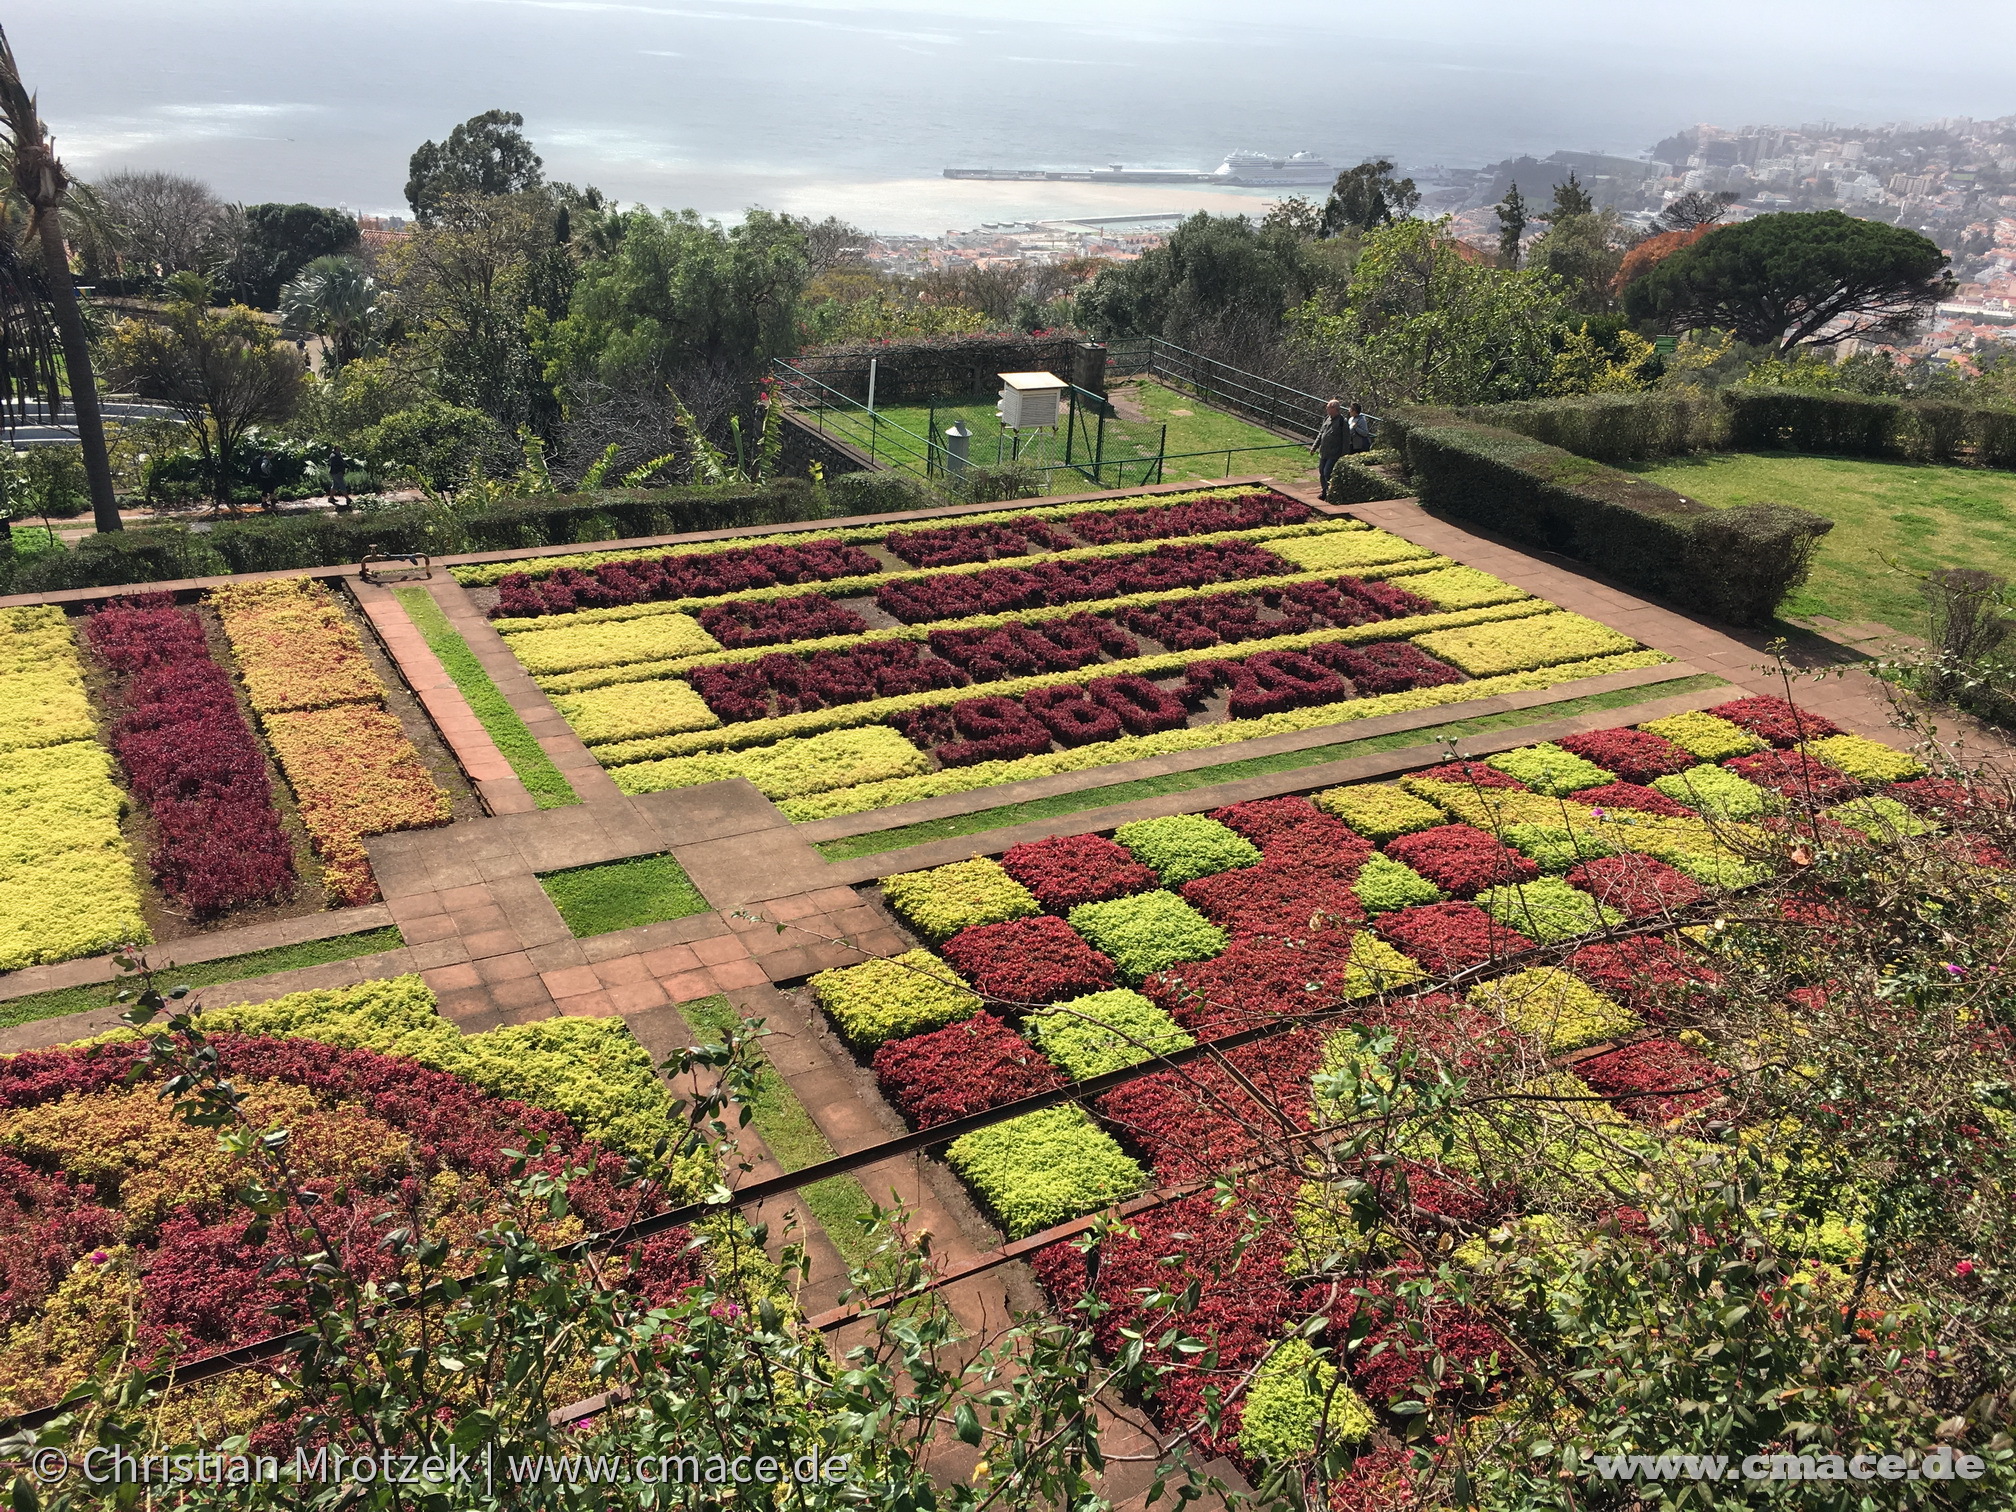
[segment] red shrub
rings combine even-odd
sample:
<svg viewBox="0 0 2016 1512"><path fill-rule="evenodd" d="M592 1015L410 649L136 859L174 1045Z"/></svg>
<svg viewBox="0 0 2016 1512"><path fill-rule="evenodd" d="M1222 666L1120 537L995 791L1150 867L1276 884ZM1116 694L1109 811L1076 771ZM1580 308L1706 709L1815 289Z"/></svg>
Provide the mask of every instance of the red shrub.
<svg viewBox="0 0 2016 1512"><path fill-rule="evenodd" d="M1353 926L1365 916L1362 905L1348 882L1322 873L1258 866L1233 869L1186 883L1179 889L1187 901L1235 936L1264 935L1287 939L1305 939L1317 933Z"/></svg>
<svg viewBox="0 0 2016 1512"><path fill-rule="evenodd" d="M1626 781L1619 781L1575 792L1570 800L1599 809L1622 809L1676 817L1690 816L1694 810L1669 798L1654 789Z"/></svg>
<svg viewBox="0 0 2016 1512"><path fill-rule="evenodd" d="M199 617L156 595L145 601L161 607L135 607L136 600L118 601L85 619L85 640L104 663L124 672L118 696L126 711L109 730L109 741L160 837L148 860L156 882L197 916L208 917L232 908L285 898L294 887L292 848L281 827L265 756L243 714L229 675L210 657Z"/></svg>
<svg viewBox="0 0 2016 1512"><path fill-rule="evenodd" d="M872 1064L883 1092L915 1128L927 1128L1061 1086L1069 1079L1048 1058L994 1015L984 1011L941 1029L884 1044L876 1053Z"/></svg>
<svg viewBox="0 0 2016 1512"><path fill-rule="evenodd" d="M1085 512L1062 517L1055 523L1071 528L1081 539L1094 544L1133 542L1306 522L1311 516L1308 507L1272 491L1258 491L1244 495L1179 504L1152 504L1130 509Z"/></svg>
<svg viewBox="0 0 2016 1512"><path fill-rule="evenodd" d="M1599 1094L1615 1098L1618 1110L1640 1122L1662 1126L1710 1104L1719 1095L1713 1090L1686 1092L1673 1089L1700 1087L1720 1081L1722 1074L1714 1064L1676 1040L1656 1039L1634 1043L1576 1063L1574 1073ZM1629 1095L1646 1093L1664 1094L1657 1096Z"/></svg>
<svg viewBox="0 0 2016 1512"><path fill-rule="evenodd" d="M1083 902L1101 901L1159 888L1159 876L1115 842L1095 833L1052 837L1013 846L1001 856L1001 864L1015 879L1031 890L1046 909L1061 914Z"/></svg>
<svg viewBox="0 0 2016 1512"><path fill-rule="evenodd" d="M1261 597L1237 592L1209 595L1154 607L1124 607L1114 612L1115 620L1173 650L1189 650L1307 631L1318 626L1318 616L1300 605L1282 604L1277 618L1263 618L1267 606Z"/></svg>
<svg viewBox="0 0 2016 1512"><path fill-rule="evenodd" d="M1070 536L1033 517L1026 517L1004 524L963 525L890 531L882 543L894 555L912 567L931 568L1028 555L1038 550L1066 550L1078 545Z"/></svg>
<svg viewBox="0 0 2016 1512"><path fill-rule="evenodd" d="M1108 620L1091 614L1075 614L1067 618L1005 625L994 629L933 631L928 638L933 653L982 682L1078 669L1099 662L1103 656L1126 657L1139 653L1136 641Z"/></svg>
<svg viewBox="0 0 2016 1512"><path fill-rule="evenodd" d="M1701 900L1706 894L1697 883L1670 865L1651 856L1635 853L1596 859L1577 865L1566 874L1567 882L1588 892L1600 903L1622 910L1630 918L1637 919L1673 912Z"/></svg>
<svg viewBox="0 0 2016 1512"><path fill-rule="evenodd" d="M1946 778L1924 777L1888 785L1883 791L1883 796L1895 798L1917 812L1949 820L1963 820L1979 814L2001 813L2006 807L2006 801L1987 789L1972 787Z"/></svg>
<svg viewBox="0 0 2016 1512"><path fill-rule="evenodd" d="M1556 742L1563 748L1615 774L1629 783L1648 783L1657 777L1681 772L1696 764L1695 758L1676 743L1653 733L1625 727L1565 735Z"/></svg>
<svg viewBox="0 0 2016 1512"><path fill-rule="evenodd" d="M1276 835L1324 816L1308 799L1293 795L1234 804L1211 811L1209 817L1228 826L1253 843L1260 844Z"/></svg>
<svg viewBox="0 0 2016 1512"><path fill-rule="evenodd" d="M1292 944L1268 937L1235 938L1224 952L1210 960L1171 967L1148 977L1141 991L1193 1032L1207 1036L1236 1032L1287 1015L1324 1011L1342 1003L1342 985L1351 930L1338 930Z"/></svg>
<svg viewBox="0 0 2016 1512"><path fill-rule="evenodd" d="M1718 980L1712 971L1686 957L1672 943L1658 936L1646 935L1583 946L1567 957L1565 966L1590 984L1655 1021L1663 1020L1668 1006L1681 1004L1689 993Z"/></svg>
<svg viewBox="0 0 2016 1512"><path fill-rule="evenodd" d="M92 1250L116 1243L124 1224L117 1214L97 1204L91 1187L74 1183L60 1172L42 1172L0 1152L0 1326L14 1326L35 1316L52 1289L67 1275L76 1261Z"/></svg>
<svg viewBox="0 0 2016 1512"><path fill-rule="evenodd" d="M1129 735L1145 735L1183 727L1187 723L1188 710L1179 698L1139 675L1125 674L1094 679L1085 685L1087 693L1094 701L1114 712Z"/></svg>
<svg viewBox="0 0 2016 1512"><path fill-rule="evenodd" d="M897 579L877 590L877 604L900 621L911 624L1081 602L1258 577L1281 576L1294 570L1282 559L1255 546L1234 542L1222 544L1166 545L1138 555L1116 558L1041 562L1026 568L1004 567L933 577Z"/></svg>
<svg viewBox="0 0 2016 1512"><path fill-rule="evenodd" d="M970 765L985 761L1010 759L1047 752L1053 743L1050 730L1015 699L996 695L964 700L949 706L954 729L964 739L940 745L933 752L944 766Z"/></svg>
<svg viewBox="0 0 2016 1512"><path fill-rule="evenodd" d="M768 544L701 554L640 559L607 563L589 570L562 568L537 579L525 574L511 574L499 581L500 601L491 612L494 617L534 616L689 597L709 597L785 584L809 583L881 573L883 565L864 551L835 539L790 545Z"/></svg>
<svg viewBox="0 0 2016 1512"><path fill-rule="evenodd" d="M1387 845L1386 852L1455 896L1470 897L1492 886L1534 880L1540 873L1534 862L1482 831L1463 824L1451 824L1399 837Z"/></svg>
<svg viewBox="0 0 2016 1512"><path fill-rule="evenodd" d="M682 1226L658 1236L631 1250L628 1286L653 1307L671 1306L703 1279L702 1251L694 1249L692 1231Z"/></svg>
<svg viewBox="0 0 2016 1512"><path fill-rule="evenodd" d="M1231 684L1226 711L1234 719L1258 717L1291 709L1346 700L1354 695L1347 681L1315 659L1298 651L1262 652L1239 661L1209 660L1192 663L1186 668L1185 698L1194 703L1203 701L1217 685Z"/></svg>
<svg viewBox="0 0 2016 1512"><path fill-rule="evenodd" d="M1273 868L1318 871L1342 880L1354 880L1373 846L1334 817L1323 816L1274 836L1260 844L1265 864Z"/></svg>
<svg viewBox="0 0 2016 1512"><path fill-rule="evenodd" d="M1022 703L1050 732L1061 745L1071 748L1118 738L1124 733L1120 716L1111 709L1093 699L1083 687L1075 685L1033 689L1023 696Z"/></svg>
<svg viewBox="0 0 2016 1512"><path fill-rule="evenodd" d="M813 639L828 636L864 633L870 626L852 609L825 594L813 594L781 600L743 600L703 608L698 617L702 626L724 646L735 649Z"/></svg>
<svg viewBox="0 0 2016 1512"><path fill-rule="evenodd" d="M1861 790L1861 784L1841 771L1798 751L1772 749L1729 760L1723 764L1750 782L1796 799L1806 799L1823 806L1847 799Z"/></svg>
<svg viewBox="0 0 2016 1512"><path fill-rule="evenodd" d="M1426 1374L1438 1356L1446 1361L1449 1378L1477 1372L1494 1378L1512 1362L1513 1354L1503 1337L1475 1311L1444 1303L1426 1313L1375 1278L1355 1289L1365 1294L1348 1296L1333 1311L1328 1342L1347 1363L1348 1372L1361 1394L1376 1408L1417 1395L1412 1384ZM1360 1308L1367 1310L1371 1327L1357 1347L1346 1354L1354 1320Z"/></svg>
<svg viewBox="0 0 2016 1512"><path fill-rule="evenodd" d="M1780 697L1759 695L1741 698L1716 706L1706 712L1735 724L1776 747L1787 748L1806 740L1820 739L1845 733L1840 727L1823 716L1797 707Z"/></svg>
<svg viewBox="0 0 2016 1512"><path fill-rule="evenodd" d="M728 722L765 718L968 684L972 679L964 672L944 662L923 657L919 646L908 642L873 642L845 650L830 649L803 656L781 651L754 661L696 668L688 680L716 715Z"/></svg>
<svg viewBox="0 0 2016 1512"><path fill-rule="evenodd" d="M1446 975L1533 949L1536 943L1521 933L1497 922L1471 902L1455 902L1408 907L1386 913L1374 920L1375 931L1434 975Z"/></svg>
<svg viewBox="0 0 2016 1512"><path fill-rule="evenodd" d="M1526 791L1525 783L1481 761L1449 761L1414 774L1423 779L1466 787Z"/></svg>
<svg viewBox="0 0 2016 1512"><path fill-rule="evenodd" d="M1227 1060L1267 1100L1260 1104L1223 1065L1196 1061L1178 1071L1157 1072L1117 1087L1097 1100L1099 1116L1141 1150L1160 1181L1172 1183L1209 1178L1264 1156L1285 1131L1307 1129L1311 1079L1321 1059L1326 1029L1314 1026L1293 1029L1259 1043L1227 1052Z"/></svg>
<svg viewBox="0 0 2016 1512"><path fill-rule="evenodd" d="M1408 691L1419 688L1447 685L1462 681L1462 673L1407 642L1397 641L1358 646L1324 643L1309 648L1309 656L1349 678L1360 697Z"/></svg>
<svg viewBox="0 0 2016 1512"><path fill-rule="evenodd" d="M967 928L946 941L941 952L954 969L984 996L1013 1004L1052 1003L1113 987L1114 962L1086 942L1062 918L1047 915Z"/></svg>

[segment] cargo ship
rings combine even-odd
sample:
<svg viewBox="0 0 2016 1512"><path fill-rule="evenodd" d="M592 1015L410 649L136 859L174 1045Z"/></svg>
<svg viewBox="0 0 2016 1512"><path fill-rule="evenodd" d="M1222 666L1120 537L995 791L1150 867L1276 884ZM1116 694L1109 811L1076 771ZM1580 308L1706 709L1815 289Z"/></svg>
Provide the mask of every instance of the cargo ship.
<svg viewBox="0 0 2016 1512"><path fill-rule="evenodd" d="M1219 166L1213 170L1130 167L1117 163L1098 168L1047 169L966 168L948 167L943 170L944 178L1003 182L1050 181L1114 184L1138 183L1149 184L1182 183L1215 184L1234 187L1329 187L1339 170L1322 157L1305 151L1285 156L1242 150L1230 152Z"/></svg>

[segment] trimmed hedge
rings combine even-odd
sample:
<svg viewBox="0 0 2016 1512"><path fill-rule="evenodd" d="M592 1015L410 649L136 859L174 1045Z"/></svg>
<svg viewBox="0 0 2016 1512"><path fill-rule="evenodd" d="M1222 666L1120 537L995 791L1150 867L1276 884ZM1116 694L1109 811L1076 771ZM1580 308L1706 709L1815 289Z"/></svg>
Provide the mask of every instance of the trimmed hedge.
<svg viewBox="0 0 2016 1512"><path fill-rule="evenodd" d="M1026 1030L1046 1054L1079 1080L1131 1066L1157 1055L1188 1047L1195 1042L1167 1013L1144 996L1126 989L1115 989L1078 997L1057 1005L1061 1011L1032 1015L1025 1021Z"/></svg>
<svg viewBox="0 0 2016 1512"><path fill-rule="evenodd" d="M969 1183L999 1225L1017 1239L1132 1196L1147 1184L1146 1172L1108 1134L1094 1125L1081 1107L1061 1106L1042 1110L964 1135L945 1148L948 1164Z"/></svg>
<svg viewBox="0 0 2016 1512"><path fill-rule="evenodd" d="M1786 594L1806 579L1817 538L1833 528L1831 520L1788 506L1759 504L1719 510L1508 428L1466 424L1412 426L1406 434L1407 463L1423 505L1531 544L1582 560L1622 581L1738 624L1766 623Z"/></svg>
<svg viewBox="0 0 2016 1512"><path fill-rule="evenodd" d="M1156 871L1165 887L1176 888L1187 882L1233 868L1256 865L1261 859L1261 851L1226 825L1200 815L1180 815L1132 822L1119 826L1113 837L1139 861Z"/></svg>
<svg viewBox="0 0 2016 1512"><path fill-rule="evenodd" d="M1648 392L1574 396L1459 409L1456 413L1467 421L1514 430L1551 446L1605 462L1639 461L1720 449L1727 445L1730 416L1714 395L1697 390L1681 389Z"/></svg>
<svg viewBox="0 0 2016 1512"><path fill-rule="evenodd" d="M1176 894L1160 890L1107 901L1082 904L1070 910L1069 923L1115 962L1124 978L1136 984L1155 972L1174 965L1206 959L1224 951L1228 935Z"/></svg>
<svg viewBox="0 0 2016 1512"><path fill-rule="evenodd" d="M967 861L889 877L882 882L885 901L918 935L939 943L970 927L998 923L1036 915L1042 912L1033 894L994 860L977 857Z"/></svg>
<svg viewBox="0 0 2016 1512"><path fill-rule="evenodd" d="M85 537L76 549L21 560L6 581L9 558L0 558L0 591L39 592L356 563L373 546L391 553L453 554L666 535L817 518L821 512L808 482L787 477L761 486L734 485L546 496L464 513L417 504L340 515L319 513L227 519L200 533L180 525L161 525Z"/></svg>
<svg viewBox="0 0 2016 1512"><path fill-rule="evenodd" d="M857 1049L874 1050L887 1041L921 1033L971 1016L981 1008L981 999L965 986L950 967L925 950L917 949L892 958L870 960L852 967L827 970L812 977L810 984L816 1000L844 1037Z"/></svg>
<svg viewBox="0 0 2016 1512"><path fill-rule="evenodd" d="M1348 456L1343 456L1335 463L1323 495L1327 502L1339 505L1374 502L1409 497L1412 490L1380 471Z"/></svg>

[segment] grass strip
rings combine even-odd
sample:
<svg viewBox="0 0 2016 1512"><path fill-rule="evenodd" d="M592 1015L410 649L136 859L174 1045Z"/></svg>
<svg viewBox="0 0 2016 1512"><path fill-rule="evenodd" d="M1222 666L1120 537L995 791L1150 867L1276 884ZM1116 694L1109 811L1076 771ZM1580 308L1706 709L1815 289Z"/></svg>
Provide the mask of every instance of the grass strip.
<svg viewBox="0 0 2016 1512"><path fill-rule="evenodd" d="M656 854L541 874L538 879L576 939L707 912L711 906L671 854Z"/></svg>
<svg viewBox="0 0 2016 1512"><path fill-rule="evenodd" d="M393 590L407 613L499 750L541 810L574 804L582 801L485 670L432 596L420 587L401 587Z"/></svg>
<svg viewBox="0 0 2016 1512"><path fill-rule="evenodd" d="M159 973L165 988L174 986L203 987L336 962L400 948L403 942L397 927L388 927L264 950L181 967L165 968ZM124 979L49 991L0 1002L0 1028L56 1016L108 1006L126 985Z"/></svg>
<svg viewBox="0 0 2016 1512"><path fill-rule="evenodd" d="M794 1172L837 1154L820 1132L814 1120L766 1056L757 1070L755 1099L749 1106L752 1124L785 1171ZM797 1192L840 1254L851 1266L866 1266L875 1248L863 1225L874 1205L857 1177L842 1174L804 1187ZM724 996L718 995L679 1005L678 1011L698 1033L724 1040L741 1021L741 1012Z"/></svg>
<svg viewBox="0 0 2016 1512"><path fill-rule="evenodd" d="M842 861L926 843L1309 766L1568 717L1726 685L1724 678L1703 674L1658 684L1626 689L1358 740L1253 758L1154 777L1098 787L820 843L814 847L828 861Z"/></svg>

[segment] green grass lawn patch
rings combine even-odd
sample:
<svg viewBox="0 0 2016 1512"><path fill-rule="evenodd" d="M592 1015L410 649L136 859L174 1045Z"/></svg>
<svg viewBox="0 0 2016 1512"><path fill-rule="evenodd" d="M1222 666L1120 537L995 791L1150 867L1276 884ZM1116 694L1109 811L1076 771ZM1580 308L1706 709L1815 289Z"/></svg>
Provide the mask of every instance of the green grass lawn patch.
<svg viewBox="0 0 2016 1512"><path fill-rule="evenodd" d="M1058 795L821 843L814 847L829 861L840 861L1183 791L1330 762L1565 718L1727 685L1722 678L1704 674L1648 686L1614 691L1414 730L1232 762L1157 777L1090 788Z"/></svg>
<svg viewBox="0 0 2016 1512"><path fill-rule="evenodd" d="M786 1172L795 1172L836 1155L790 1086L765 1057L757 1074L754 1099L749 1106L752 1125ZM800 1188L798 1194L844 1259L860 1267L871 1259L875 1247L863 1227L874 1207L865 1189L853 1175L839 1175ZM719 995L679 1005L679 1012L697 1032L722 1042L743 1016L727 997Z"/></svg>
<svg viewBox="0 0 2016 1512"><path fill-rule="evenodd" d="M1108 419L1103 451L1097 453L1099 487L1120 488L1157 482L1153 461L1166 423L1168 460L1159 481L1174 483L1257 473L1296 479L1315 476L1315 462L1299 444L1158 383L1142 379L1116 390L1139 406L1147 421ZM970 430L969 457L977 465L1010 458L995 411L996 395L990 394L928 404L877 405L875 421L859 410L830 410L823 419L827 429L892 466L919 471L927 435L942 442L944 430L957 420ZM1049 492L1063 494L1093 489L1092 477L1061 469L1050 476ZM1039 465L1063 461L1063 438L1041 441L1031 458ZM1074 443L1073 458L1091 468L1095 459L1094 445L1087 442L1082 459Z"/></svg>
<svg viewBox="0 0 2016 1512"><path fill-rule="evenodd" d="M396 927L387 927L229 957L183 967L165 968L157 975L163 990L177 986L196 988L249 979L301 968L323 965L400 948L403 942ZM52 1017L106 1007L127 984L127 978L112 982L91 984L0 1001L0 1028Z"/></svg>
<svg viewBox="0 0 2016 1512"><path fill-rule="evenodd" d="M1673 460L1631 469L1650 479L1717 508L1764 501L1800 506L1835 521L1835 528L1821 539L1810 580L1790 597L1781 612L1794 618L1822 614L1851 624L1875 620L1903 633L1923 634L1924 607L1916 575L1942 567L1979 567L2016 579L2016 474L2002 471L1785 453L1732 453Z"/></svg>
<svg viewBox="0 0 2016 1512"><path fill-rule="evenodd" d="M542 810L579 803L578 795L489 676L432 596L420 587L403 587L393 590L403 607L509 765Z"/></svg>
<svg viewBox="0 0 2016 1512"><path fill-rule="evenodd" d="M577 939L706 912L711 906L671 855L658 854L546 873L538 879Z"/></svg>

